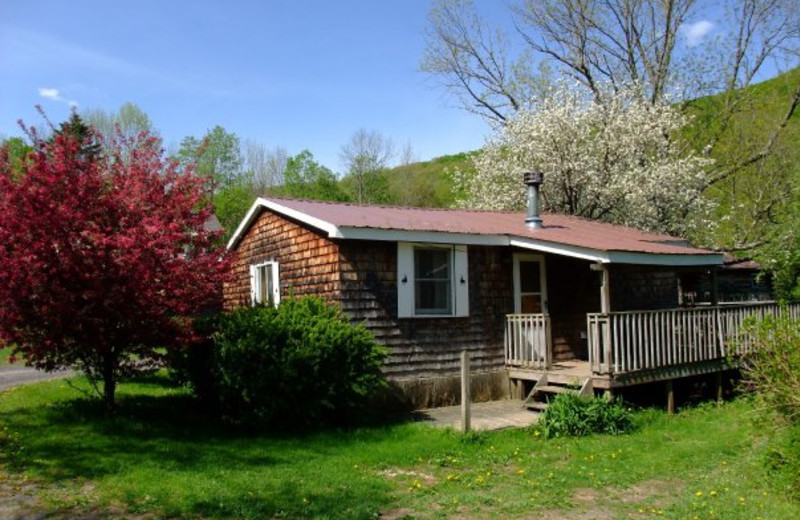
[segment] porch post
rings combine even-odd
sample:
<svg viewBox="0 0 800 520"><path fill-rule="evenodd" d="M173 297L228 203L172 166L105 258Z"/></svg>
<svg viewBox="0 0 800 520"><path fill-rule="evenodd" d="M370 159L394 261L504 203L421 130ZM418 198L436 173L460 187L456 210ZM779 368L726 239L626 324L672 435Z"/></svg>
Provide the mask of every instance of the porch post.
<svg viewBox="0 0 800 520"><path fill-rule="evenodd" d="M673 380L670 379L665 382L667 403L666 405L668 415L674 415L675 411L675 400L674 385Z"/></svg>
<svg viewBox="0 0 800 520"><path fill-rule="evenodd" d="M600 293L601 312L604 318L597 321L597 340L600 344L598 348L594 351L600 359L592 359L592 349L590 344L590 361L592 361L594 367L599 367L608 374L613 373L614 362L612 358L613 351L613 347L611 343L611 319L609 315L611 311L610 280L610 273L607 265L598 262L590 265L591 270L600 272L601 276L601 295Z"/></svg>
<svg viewBox="0 0 800 520"><path fill-rule="evenodd" d="M608 315L611 311L610 280L610 275L608 266L600 264L600 268L602 284L601 287L601 312L605 315L604 326L602 326L602 337L603 347L602 352L604 364L606 368L606 373L612 374L614 366L613 353L613 349L611 337L611 319Z"/></svg>
<svg viewBox="0 0 800 520"><path fill-rule="evenodd" d="M599 265L602 278L601 293L601 313L606 314L611 313L610 279L610 274L607 266L603 265Z"/></svg>

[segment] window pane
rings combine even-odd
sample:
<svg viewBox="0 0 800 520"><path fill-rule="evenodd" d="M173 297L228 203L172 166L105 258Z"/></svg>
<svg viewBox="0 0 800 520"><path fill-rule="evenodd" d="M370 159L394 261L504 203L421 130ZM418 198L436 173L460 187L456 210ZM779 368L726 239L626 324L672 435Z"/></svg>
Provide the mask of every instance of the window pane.
<svg viewBox="0 0 800 520"><path fill-rule="evenodd" d="M530 294L526 295L521 295L521 307L520 312L524 314L537 314L542 313L541 296L540 294Z"/></svg>
<svg viewBox="0 0 800 520"><path fill-rule="evenodd" d="M418 248L414 250L415 272L415 309L417 314L452 314L452 298L451 249L426 249Z"/></svg>
<svg viewBox="0 0 800 520"><path fill-rule="evenodd" d="M259 266L257 270L257 274L259 279L258 284L259 293L257 299L258 303L267 303L269 300L269 294L268 269L265 265L263 266Z"/></svg>
<svg viewBox="0 0 800 520"><path fill-rule="evenodd" d="M417 312L423 314L451 314L451 290L449 281L422 281L418 280L416 283L415 300L416 308Z"/></svg>
<svg viewBox="0 0 800 520"><path fill-rule="evenodd" d="M538 261L519 261L520 277L520 292L525 293L536 293L541 292L540 283L540 266Z"/></svg>
<svg viewBox="0 0 800 520"><path fill-rule="evenodd" d="M444 279L449 280L450 276L450 251L438 249L415 249L415 271L417 279Z"/></svg>
<svg viewBox="0 0 800 520"><path fill-rule="evenodd" d="M273 273L272 265L271 264L264 267L265 275L267 280L266 287L266 297L264 301L268 302L270 306L275 306L274 289L275 280L274 280L272 275Z"/></svg>

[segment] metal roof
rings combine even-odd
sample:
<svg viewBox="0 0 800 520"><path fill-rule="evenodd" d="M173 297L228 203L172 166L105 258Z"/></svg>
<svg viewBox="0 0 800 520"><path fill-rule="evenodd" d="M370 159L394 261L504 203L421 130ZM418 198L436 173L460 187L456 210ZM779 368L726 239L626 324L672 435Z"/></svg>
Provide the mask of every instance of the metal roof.
<svg viewBox="0 0 800 520"><path fill-rule="evenodd" d="M558 214L543 214L543 229L531 229L526 226L524 212L506 212L378 206L273 198L259 198L228 244L233 247L262 209L267 209L320 229L332 238L435 242L496 245L508 245L607 262L679 265L722 265L722 254L693 247L681 238L646 232L627 227Z"/></svg>

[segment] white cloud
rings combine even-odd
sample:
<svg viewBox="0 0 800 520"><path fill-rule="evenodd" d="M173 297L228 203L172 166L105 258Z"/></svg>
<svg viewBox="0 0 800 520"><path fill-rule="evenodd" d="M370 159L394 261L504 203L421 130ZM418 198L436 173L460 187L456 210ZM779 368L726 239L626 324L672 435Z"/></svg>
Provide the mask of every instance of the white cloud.
<svg viewBox="0 0 800 520"><path fill-rule="evenodd" d="M39 95L44 98L56 101L64 101L60 94L59 90L55 88L51 88L40 87L38 90Z"/></svg>
<svg viewBox="0 0 800 520"><path fill-rule="evenodd" d="M68 100L63 97L58 89L56 88L39 87L38 92L39 96L53 101L62 102L68 104L71 108L75 108L78 106L78 102L74 100Z"/></svg>
<svg viewBox="0 0 800 520"><path fill-rule="evenodd" d="M712 22L705 20L700 20L698 22L686 25L682 28L685 39L688 46L697 46L709 32L714 28L715 24Z"/></svg>

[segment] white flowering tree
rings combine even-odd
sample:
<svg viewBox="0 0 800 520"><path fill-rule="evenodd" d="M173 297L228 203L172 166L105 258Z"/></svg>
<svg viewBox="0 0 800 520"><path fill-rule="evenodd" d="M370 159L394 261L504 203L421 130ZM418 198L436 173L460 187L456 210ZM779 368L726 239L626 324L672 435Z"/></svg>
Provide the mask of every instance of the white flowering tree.
<svg viewBox="0 0 800 520"><path fill-rule="evenodd" d="M601 103L583 89L561 82L526 109L518 111L474 159L476 174L456 174L466 196L459 201L461 206L488 209L517 210L525 207L525 188L522 182L522 172L537 170L543 172L542 204L545 211L563 213L665 233L685 234L708 209L708 201L701 196L707 180L704 170L711 161L694 153L681 139L681 130L688 121L675 107L642 99L631 94L635 89L606 94Z"/></svg>

